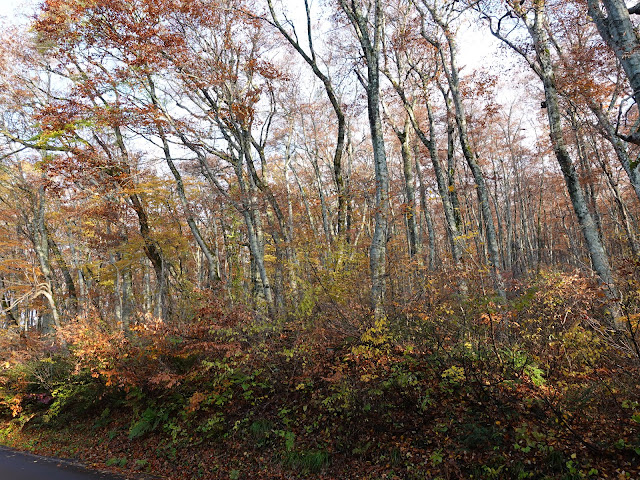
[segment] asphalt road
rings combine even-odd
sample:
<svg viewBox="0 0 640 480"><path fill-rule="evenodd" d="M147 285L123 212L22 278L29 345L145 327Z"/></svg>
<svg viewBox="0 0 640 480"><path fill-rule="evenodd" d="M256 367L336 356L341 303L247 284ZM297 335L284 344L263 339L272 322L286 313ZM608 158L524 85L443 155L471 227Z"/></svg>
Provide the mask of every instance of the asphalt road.
<svg viewBox="0 0 640 480"><path fill-rule="evenodd" d="M75 465L69 462L16 452L12 450L0 447L0 480L125 480L125 477L118 476L96 472L92 472Z"/></svg>

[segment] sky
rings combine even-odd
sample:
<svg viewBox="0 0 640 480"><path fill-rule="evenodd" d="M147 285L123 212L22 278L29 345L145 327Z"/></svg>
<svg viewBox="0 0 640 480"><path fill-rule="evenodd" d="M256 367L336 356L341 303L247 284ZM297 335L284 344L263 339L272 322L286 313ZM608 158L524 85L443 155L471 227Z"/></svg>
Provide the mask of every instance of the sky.
<svg viewBox="0 0 640 480"><path fill-rule="evenodd" d="M24 21L24 15L32 12L33 6L39 3L34 0L0 0L0 16L12 23Z"/></svg>
<svg viewBox="0 0 640 480"><path fill-rule="evenodd" d="M459 65L464 68L462 73L466 73L475 68L496 66L504 61L496 53L498 42L485 30L476 26L462 28L458 36L459 56ZM8 23L27 23L36 6L44 0L0 0L0 23L3 19ZM303 10L296 12L295 6L299 0L287 0L291 16L298 22L297 17L304 19Z"/></svg>
<svg viewBox="0 0 640 480"><path fill-rule="evenodd" d="M460 55L462 63L471 66L477 66L485 64L495 53L495 44L487 33L481 34L475 28L471 31L467 30L461 43L465 43L465 48L461 49ZM32 13L35 6L40 3L40 0L0 0L0 16L12 23L20 23L28 20L28 15ZM468 48L469 45L475 45L473 49Z"/></svg>

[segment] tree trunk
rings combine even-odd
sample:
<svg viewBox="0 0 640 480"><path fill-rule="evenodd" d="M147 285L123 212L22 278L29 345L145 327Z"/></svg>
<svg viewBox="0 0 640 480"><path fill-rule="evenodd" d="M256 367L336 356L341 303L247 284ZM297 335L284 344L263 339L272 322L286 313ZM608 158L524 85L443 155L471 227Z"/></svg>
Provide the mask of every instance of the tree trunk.
<svg viewBox="0 0 640 480"><path fill-rule="evenodd" d="M555 155L562 171L570 198L586 243L593 267L605 287L607 295L614 305L614 310L619 298L608 259L598 233L597 227L587 205L583 190L565 142L562 129L561 114L555 80L554 71L551 58L551 43L545 27L544 2L535 2L534 7L534 17L533 22L527 22L527 26L534 44L539 65L538 73L543 83L552 144Z"/></svg>
<svg viewBox="0 0 640 480"><path fill-rule="evenodd" d="M215 255L204 239L197 225L195 217L191 209L187 199L181 174L174 164L171 154L165 131L161 123L157 121L156 126L157 131L162 143L162 147L165 160L175 180L177 193L185 214L186 220L192 234L207 261L208 269L208 287L212 288L220 279L219 266ZM153 104L158 110L163 111L156 96L155 85L150 76L148 76L149 90Z"/></svg>
<svg viewBox="0 0 640 480"><path fill-rule="evenodd" d="M78 298L74 281L68 266L56 242L51 237L47 230L47 239L49 243L49 247L63 276L67 289L67 293L69 297L69 311L72 315L77 313L78 307Z"/></svg>
<svg viewBox="0 0 640 480"><path fill-rule="evenodd" d="M496 292L501 298L506 299L502 275L499 269L500 263L499 248L490 203L489 195L482 170L476 159L468 134L466 115L460 91L460 87L456 57L457 49L454 37L449 28L441 23L435 18L445 33L448 45L449 60L448 65L442 47L440 51L441 59L449 85L452 99L455 107L455 117L459 135L459 139L464 157L470 169L474 179L485 232L489 261L489 266L494 282Z"/></svg>
<svg viewBox="0 0 640 480"><path fill-rule="evenodd" d="M318 62L312 39L312 26L309 2L304 0L307 25L307 34L309 54L302 48L294 32L293 37L282 25L276 15L272 0L267 0L273 24L290 44L311 68L314 74L322 83L335 114L337 122L337 134L333 160L333 173L338 199L337 225L338 237L342 240L347 240L347 213L348 195L343 173L342 160L345 146L346 128L346 118L342 105L329 76L321 71Z"/></svg>
<svg viewBox="0 0 640 480"><path fill-rule="evenodd" d="M426 188L422 176L420 164L415 156L415 162L416 172L419 184L420 201L422 213L427 227L429 242L429 251L428 262L429 270L435 270L437 261L436 240L436 233L431 214L428 207L426 195Z"/></svg>
<svg viewBox="0 0 640 480"><path fill-rule="evenodd" d="M403 129L400 130L394 126L394 130L401 145L401 153L403 169L405 201L404 215L406 224L410 259L420 254L421 247L418 232L416 218L415 188L414 186L415 180L414 163L410 141L411 126L411 122L408 115L405 120Z"/></svg>
<svg viewBox="0 0 640 480"><path fill-rule="evenodd" d="M169 297L169 290L167 270L161 249L157 242L153 239L150 225L147 214L139 195L134 191L127 196L138 219L139 232L144 242L143 250L153 267L156 279L156 286L158 302L155 314L166 322L170 317L171 313L171 303ZM126 177L118 176L113 178L123 189L130 190L131 186L127 183L131 175L129 163L129 156L121 131L119 127L114 127L114 131L116 138L116 142L121 154L122 158L119 165Z"/></svg>
<svg viewBox="0 0 640 480"><path fill-rule="evenodd" d="M600 105L596 105L593 101L588 103L591 110L596 116L599 124L605 136L612 145L620 162L628 177L637 197L640 201L640 162L632 162L623 141L616 135L615 130Z"/></svg>
<svg viewBox="0 0 640 480"><path fill-rule="evenodd" d="M53 270L51 267L48 235L45 222L45 192L44 188L41 184L37 189L33 196L33 216L30 228L31 237L44 281L38 288L38 294L43 296L47 299L51 312L51 317L56 328L61 326L58 303L54 289ZM47 327L45 323L43 326L46 331Z"/></svg>
<svg viewBox="0 0 640 480"><path fill-rule="evenodd" d="M356 0L352 1L340 0L340 5L347 16L354 29L366 61L367 78L358 77L365 88L367 97L367 107L374 161L376 186L375 197L375 226L370 249L370 268L372 284L371 297L375 319L384 318L384 303L386 279L386 246L388 229L389 201L389 180L380 110L380 79L379 62L382 43L383 28L384 22L382 0L374 0L374 12L362 12L360 3ZM373 13L373 25L371 25L368 13Z"/></svg>
<svg viewBox="0 0 640 480"><path fill-rule="evenodd" d="M623 68L628 79L636 105L640 107L640 41L630 17L629 12L624 0L587 0L589 13L602 37L615 54ZM640 132L632 131L627 140L640 145ZM605 9L607 16L605 16L601 8L601 2Z"/></svg>

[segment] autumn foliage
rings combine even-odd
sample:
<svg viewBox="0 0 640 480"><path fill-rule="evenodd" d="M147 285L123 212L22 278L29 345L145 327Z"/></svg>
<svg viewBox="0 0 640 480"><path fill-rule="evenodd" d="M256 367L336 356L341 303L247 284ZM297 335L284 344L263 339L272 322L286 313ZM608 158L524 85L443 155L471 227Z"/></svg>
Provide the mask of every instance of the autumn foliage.
<svg viewBox="0 0 640 480"><path fill-rule="evenodd" d="M601 32L593 1L367 1L303 2L299 10L278 1L212 0L45 0L26 28L8 27L0 51L0 442L58 456L74 456L94 465L180 479L210 478L521 479L636 478L640 473L640 286L638 116L627 61ZM500 41L496 64L480 66L470 54L469 24ZM599 11L604 15L617 0L606 0Z"/></svg>

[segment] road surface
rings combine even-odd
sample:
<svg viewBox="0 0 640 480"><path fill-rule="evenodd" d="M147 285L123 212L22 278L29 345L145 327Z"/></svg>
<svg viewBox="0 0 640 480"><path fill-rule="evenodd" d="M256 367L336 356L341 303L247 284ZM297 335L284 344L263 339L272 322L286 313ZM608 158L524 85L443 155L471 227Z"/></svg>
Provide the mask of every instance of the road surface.
<svg viewBox="0 0 640 480"><path fill-rule="evenodd" d="M34 455L21 453L2 447L0 447L0 480L125 480L125 477L118 476L96 472L92 472L75 465L70 462L47 458Z"/></svg>

